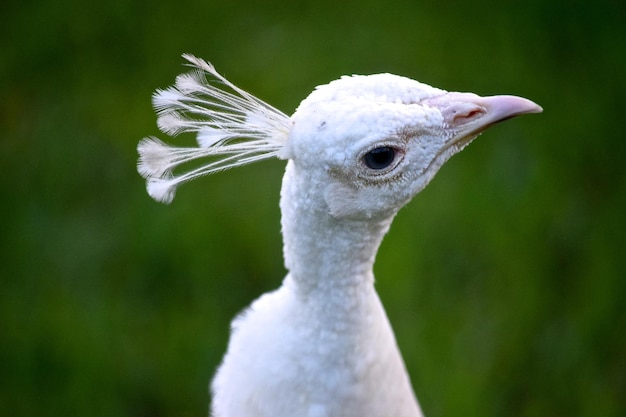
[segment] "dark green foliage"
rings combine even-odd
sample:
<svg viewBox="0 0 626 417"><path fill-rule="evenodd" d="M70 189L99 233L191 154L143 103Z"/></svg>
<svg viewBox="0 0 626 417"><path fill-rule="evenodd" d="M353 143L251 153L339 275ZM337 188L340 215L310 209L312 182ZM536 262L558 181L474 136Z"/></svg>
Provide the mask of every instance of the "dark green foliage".
<svg viewBox="0 0 626 417"><path fill-rule="evenodd" d="M621 416L626 414L626 177L622 103L626 90L626 8L618 1L434 2L387 1L329 2L139 2L115 0L101 3L44 0L11 2L0 7L0 215L0 416L206 416L209 400L207 385L225 349L230 319L258 295L279 285L283 275L278 203L283 161L266 162L213 176L182 187L172 206L151 202L135 169L137 140L158 133L149 99L154 88L168 86L182 69L180 55L186 51L209 60L232 81L289 114L314 86L351 73L393 72L450 90L524 95L542 105L545 113L519 118L494 128L445 166L431 185L400 213L378 256L377 281L426 416Z"/></svg>

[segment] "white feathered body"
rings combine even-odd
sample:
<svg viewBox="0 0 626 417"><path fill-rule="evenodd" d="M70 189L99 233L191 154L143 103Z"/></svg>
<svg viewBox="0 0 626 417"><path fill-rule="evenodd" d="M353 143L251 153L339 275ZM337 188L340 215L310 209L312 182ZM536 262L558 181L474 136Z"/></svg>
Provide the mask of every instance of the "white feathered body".
<svg viewBox="0 0 626 417"><path fill-rule="evenodd" d="M213 412L216 417L226 416L379 417L414 417L420 415L405 369L383 309L372 287L350 291L354 301L348 306L341 306L331 301L319 304L317 296L306 300L300 295L288 276L280 290L265 295L253 303L249 310L234 321L228 352L213 382Z"/></svg>

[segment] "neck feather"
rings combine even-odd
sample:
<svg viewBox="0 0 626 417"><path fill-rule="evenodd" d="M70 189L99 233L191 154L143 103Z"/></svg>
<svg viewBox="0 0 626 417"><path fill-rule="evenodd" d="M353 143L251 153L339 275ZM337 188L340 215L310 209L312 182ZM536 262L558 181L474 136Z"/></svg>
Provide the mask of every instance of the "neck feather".
<svg viewBox="0 0 626 417"><path fill-rule="evenodd" d="M294 163L289 161L285 175L281 195L282 229L284 241L284 251L285 263L292 281L300 293L352 291L354 288L373 285L373 276L372 269L378 248L393 219L351 219L335 218L330 215L323 196L328 181L315 179L300 172Z"/></svg>

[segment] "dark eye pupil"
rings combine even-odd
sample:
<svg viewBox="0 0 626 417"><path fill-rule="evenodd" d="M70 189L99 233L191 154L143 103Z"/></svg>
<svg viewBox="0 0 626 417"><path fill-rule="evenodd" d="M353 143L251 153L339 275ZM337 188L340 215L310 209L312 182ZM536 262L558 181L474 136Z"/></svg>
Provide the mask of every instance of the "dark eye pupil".
<svg viewBox="0 0 626 417"><path fill-rule="evenodd" d="M395 150L390 147L381 147L373 149L364 156L364 161L365 165L371 169L380 170L388 167L393 161L395 157Z"/></svg>

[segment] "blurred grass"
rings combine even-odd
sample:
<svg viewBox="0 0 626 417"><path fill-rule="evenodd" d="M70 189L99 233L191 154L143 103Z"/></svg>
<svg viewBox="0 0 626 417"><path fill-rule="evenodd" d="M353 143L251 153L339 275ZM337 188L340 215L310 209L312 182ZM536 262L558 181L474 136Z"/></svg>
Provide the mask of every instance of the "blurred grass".
<svg viewBox="0 0 626 417"><path fill-rule="evenodd" d="M379 254L376 269L378 285L406 359L418 397L427 416L620 416L626 414L625 261L626 155L621 102L626 90L624 5L616 1L436 2L385 1L290 3L207 2L191 1L145 3L117 0L98 4L48 0L3 3L0 7L0 127L0 211L3 220L0 241L0 414L15 416L207 416L209 381L225 349L230 319L260 293L278 286L283 276L278 199L283 162L271 161L221 174L184 186L171 207L151 202L135 169L137 140L158 133L149 97L155 88L168 86L182 69L180 54L187 51L210 60L232 81L289 113L315 86L350 73L393 72L443 88L487 94L506 93L524 95L540 103L546 112L496 126L444 167L432 184L399 214Z"/></svg>

